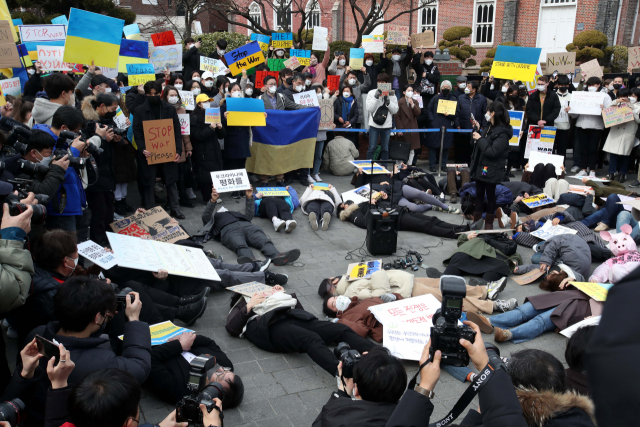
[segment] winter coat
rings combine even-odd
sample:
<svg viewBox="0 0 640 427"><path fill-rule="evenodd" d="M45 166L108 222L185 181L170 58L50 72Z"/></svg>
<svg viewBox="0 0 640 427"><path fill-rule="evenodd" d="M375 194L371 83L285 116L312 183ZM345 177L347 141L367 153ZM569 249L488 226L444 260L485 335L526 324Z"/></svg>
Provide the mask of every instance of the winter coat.
<svg viewBox="0 0 640 427"><path fill-rule="evenodd" d="M444 126L447 129L458 128L460 125L459 119L460 115L460 104L451 92L445 97L440 93L432 98L427 107L427 117L429 121L429 127L439 129ZM440 99L444 100L456 102L456 111L455 115L446 115L437 113L438 103ZM427 148L440 148L441 140L441 135L438 131L433 133L429 133L427 137ZM452 147L453 141L453 133L446 132L444 137L443 146L444 149L448 149Z"/></svg>
<svg viewBox="0 0 640 427"><path fill-rule="evenodd" d="M178 163L184 163L186 160L186 154L188 151L192 151L192 145L190 139L190 135L182 135L182 153ZM187 112L185 108L181 105L177 107L176 108L177 114L187 114Z"/></svg>
<svg viewBox="0 0 640 427"><path fill-rule="evenodd" d="M220 148L219 139L225 138L226 132L225 127L212 129L210 124L205 123L205 112L201 107L196 107L190 117L191 123L191 136L190 141L192 145L192 159L198 167L196 169L199 182L212 183L210 172L219 171L224 170L223 163L222 152Z"/></svg>
<svg viewBox="0 0 640 427"><path fill-rule="evenodd" d="M358 151L351 141L341 136L337 136L326 144L325 150L323 154L323 166L325 170L330 170L333 175L339 176L343 176L352 174L355 166L349 162L360 156Z"/></svg>
<svg viewBox="0 0 640 427"><path fill-rule="evenodd" d="M340 122L339 118L343 118L342 116L343 106L346 101L342 96L338 96L334 102L334 122L336 125L336 129L344 128L345 124ZM349 113L346 120L342 119L346 122L347 121L352 125L359 123L359 104L356 97L352 96Z"/></svg>
<svg viewBox="0 0 640 427"><path fill-rule="evenodd" d="M551 266L562 263L581 275L585 278L589 277L589 273L591 268L591 252L588 245L583 238L572 234L565 234L552 237L546 241L543 253L539 263Z"/></svg>
<svg viewBox="0 0 640 427"><path fill-rule="evenodd" d="M437 92L440 81L440 73L437 66L434 64L428 65L424 62L422 62L423 53L416 53L413 57L411 65L417 74L417 78L415 86L417 91L423 96L423 106L428 106L429 102ZM420 89L422 79L427 79L427 81L433 85L433 91L422 92Z"/></svg>
<svg viewBox="0 0 640 427"><path fill-rule="evenodd" d="M398 112L398 101L393 91L390 92L388 97L388 105L385 104L385 97L382 96L376 97L378 90L370 90L367 95L366 106L368 114L368 126L384 129L390 129L392 126L392 116ZM381 125L376 124L373 120L373 116L375 113L382 105L386 105L389 113L386 118L386 121Z"/></svg>
<svg viewBox="0 0 640 427"><path fill-rule="evenodd" d="M311 78L312 84L318 84L322 85L324 80L326 79L327 71L327 67L329 63L330 57L330 47L327 43L327 49L324 54L322 62L318 64L316 64L315 69L315 75ZM306 67L303 71L308 72L312 72L308 69L311 67Z"/></svg>
<svg viewBox="0 0 640 427"><path fill-rule="evenodd" d="M328 67L328 74L333 75L343 76L346 72L346 66L347 66L349 61L347 59L347 65L343 66L338 67L338 59L336 56L332 61Z"/></svg>
<svg viewBox="0 0 640 427"><path fill-rule="evenodd" d="M186 80L190 80L190 77L193 71L200 70L200 61L201 56L206 56L199 53L197 48L193 45L190 49L186 50L182 55L182 62L184 69L184 73L183 75Z"/></svg>
<svg viewBox="0 0 640 427"><path fill-rule="evenodd" d="M485 117L487 106L487 100L484 95L478 94L472 97L467 94L465 94L458 97L458 101L460 108L460 114L459 121L461 129L472 129L471 118L472 113L477 122L479 123L481 128L485 127L487 123Z"/></svg>
<svg viewBox="0 0 640 427"><path fill-rule="evenodd" d="M396 129L418 129L418 125L417 118L421 115L421 110L416 100L413 100L413 108L410 107L405 96L398 101L399 110L395 115ZM405 142L409 142L411 150L415 150L420 148L420 137L418 133L404 133L401 137Z"/></svg>
<svg viewBox="0 0 640 427"><path fill-rule="evenodd" d="M358 111L358 120L352 123L364 123L365 111L365 107L366 101L363 100L363 95L367 96L366 95L371 88L371 78L368 74L364 74L364 83L360 83L360 81L356 78L356 84L351 86L352 94L353 98L357 101ZM346 74L340 78L340 91L344 87L346 76Z"/></svg>
<svg viewBox="0 0 640 427"><path fill-rule="evenodd" d="M359 279L352 281L348 281L348 275L343 275L336 286L336 293L351 298L356 296L362 300L369 298L378 297L387 293L395 293L399 294L404 298L410 298L412 293L414 276L412 274L398 270L380 270L373 273L370 278L364 279Z"/></svg>
<svg viewBox="0 0 640 427"><path fill-rule="evenodd" d="M414 56L414 52L411 46L407 46L407 53L404 59L400 59L399 63L400 69L400 76L393 76L394 61L389 58L384 58L386 61L384 72L391 78L392 88L394 87L393 83L394 77L397 77L398 81L398 88L401 90L404 86L408 84L407 69L411 62Z"/></svg>
<svg viewBox="0 0 640 427"><path fill-rule="evenodd" d="M37 180L29 175L22 173L18 170L15 174L16 178L32 180L32 184L27 186L27 191L37 194L46 194L51 200L65 180L66 171L60 166L51 164L49 170L42 180Z"/></svg>
<svg viewBox="0 0 640 427"><path fill-rule="evenodd" d="M545 126L554 126L554 121L559 115L561 107L561 103L556 93L551 90L547 89L544 101L544 108L541 110L540 93L537 89L534 93L529 96L526 106L526 111L528 122L532 125L537 125L540 120L546 121Z"/></svg>
<svg viewBox="0 0 640 427"><path fill-rule="evenodd" d="M514 196L508 188L500 184L498 184L495 191L496 195L496 206L507 206L513 202ZM476 182L465 183L467 184L460 188L459 193L462 198L471 197L474 201L476 197ZM485 195L485 204L488 200L486 194Z"/></svg>
<svg viewBox="0 0 640 427"><path fill-rule="evenodd" d="M296 208L300 206L300 202L296 190L290 186L288 190L290 195L282 198L286 201L290 208L291 214ZM259 211L259 207L261 202L264 198L257 198L254 192L254 197L255 211L254 215L257 217L260 217Z"/></svg>
<svg viewBox="0 0 640 427"><path fill-rule="evenodd" d="M632 111L634 120L629 122L624 123L610 127L610 131L603 149L603 151L619 155L627 156L631 154L636 139L635 135L638 128L638 123L640 123L640 105L636 103L634 104L628 104Z"/></svg>
<svg viewBox="0 0 640 427"><path fill-rule="evenodd" d="M206 206L201 218L203 223L203 228L193 235L195 237L200 241L207 242L210 238L214 238L218 237L220 227L216 224L216 220L215 216L221 205L217 203L213 203L209 201ZM244 214L239 212L231 211L233 215L240 219L245 220L250 222L253 218L255 214L255 208L253 198L245 198L245 209Z"/></svg>
<svg viewBox="0 0 640 427"><path fill-rule="evenodd" d="M466 234L461 234L458 239L457 248L448 258L443 261L443 265L447 266L456 253L460 253L465 254L480 261L483 257L493 258L501 261L508 265L510 271L512 271L514 267L522 264L522 257L517 253L511 256L507 256L499 250L492 246L483 239L479 239L477 238L469 240Z"/></svg>
<svg viewBox="0 0 640 427"><path fill-rule="evenodd" d="M515 198L519 196L523 197L525 193L529 194L530 196L542 193L544 191L529 183L524 182L520 181L507 181L500 184L501 185L507 187Z"/></svg>
<svg viewBox="0 0 640 427"><path fill-rule="evenodd" d="M321 411L312 424L312 427L337 427L347 426L358 427L362 426L373 427L385 427L387 421L394 412L398 404L372 402L364 400L352 400L350 396L343 391L337 391L332 393L327 403L323 406Z"/></svg>
<svg viewBox="0 0 640 427"><path fill-rule="evenodd" d="M28 123L28 126L31 127L36 124L44 124L51 125L53 116L58 108L62 106L61 104L53 103L49 99L43 98L35 98L34 105L32 111L32 116Z"/></svg>
<svg viewBox="0 0 640 427"><path fill-rule="evenodd" d="M472 179L499 184L504 178L505 165L509 152L509 141L513 135L513 131L510 124L505 126L487 126L482 132L482 137L476 140L471 162L470 173Z"/></svg>
<svg viewBox="0 0 640 427"><path fill-rule="evenodd" d="M82 208L86 208L86 196L81 177L73 167L69 166L65 173L65 178L63 183L58 189L54 195L47 204L47 215L58 216L82 216ZM76 157L80 157L80 151L73 147L69 147L71 153ZM62 200L66 197L66 201Z"/></svg>
<svg viewBox="0 0 640 427"><path fill-rule="evenodd" d="M301 209L304 214L307 215L310 213L306 211L307 204L312 201L326 201L330 203L334 208L332 212L334 212L336 206L342 203L342 199L340 195L333 186L329 191L315 190L310 186L306 188L306 189L300 199Z"/></svg>
<svg viewBox="0 0 640 427"><path fill-rule="evenodd" d="M383 326L369 310L370 307L386 303L378 297L374 297L361 300L355 296L351 298L351 302L346 310L337 313L338 322L347 326L363 338L369 336L378 343L382 343L383 339ZM395 293L396 300L403 299L402 295Z"/></svg>
<svg viewBox="0 0 640 427"><path fill-rule="evenodd" d="M377 77L380 72L386 67L386 63L387 59L383 57L379 62L369 66L366 65L366 61L362 64L366 69L366 74L359 70L357 72L357 77L358 81L362 84L366 83L365 76L369 76L371 84L368 90L373 90L377 89ZM367 92L364 90L363 94Z"/></svg>
<svg viewBox="0 0 640 427"><path fill-rule="evenodd" d="M16 227L7 227L1 231L0 246L0 313L6 313L23 305L27 299L31 287L32 277L34 273L34 267L30 252L24 248L24 238L26 234L23 230Z"/></svg>
<svg viewBox="0 0 640 427"><path fill-rule="evenodd" d="M539 391L534 389L529 389L517 388L516 392L521 404L522 411L527 424L532 427L595 427L595 408L593 403L589 397L583 396L570 391L561 393L550 390Z"/></svg>
<svg viewBox="0 0 640 427"><path fill-rule="evenodd" d="M15 320L15 327L20 337L24 337L32 330L38 326L44 325L51 321L55 320L53 302L53 298L57 293L60 283L64 282L66 278L61 276L57 273L48 271L35 264L33 281L25 304L13 312Z"/></svg>
<svg viewBox="0 0 640 427"><path fill-rule="evenodd" d="M276 109L281 110L295 110L305 108L304 106L297 104L291 99L280 93L276 93L275 96L277 97L276 104ZM269 94L265 93L260 96L264 103L265 109L274 109L271 103Z"/></svg>
<svg viewBox="0 0 640 427"><path fill-rule="evenodd" d="M251 156L250 146L251 142L251 126L228 126L225 114L227 110L227 106L225 102L220 108L220 113L223 126L225 130L223 158L228 159L245 159Z"/></svg>

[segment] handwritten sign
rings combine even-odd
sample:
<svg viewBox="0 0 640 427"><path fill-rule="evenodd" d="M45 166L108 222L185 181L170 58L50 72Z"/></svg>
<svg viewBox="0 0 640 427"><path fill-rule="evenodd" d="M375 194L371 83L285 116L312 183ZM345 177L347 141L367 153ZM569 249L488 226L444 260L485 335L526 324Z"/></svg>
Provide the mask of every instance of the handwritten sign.
<svg viewBox="0 0 640 427"><path fill-rule="evenodd" d="M173 162L176 154L176 146L173 119L162 119L158 120L143 121L143 125L146 150L152 153L150 157L146 157L149 165L169 162Z"/></svg>
<svg viewBox="0 0 640 427"><path fill-rule="evenodd" d="M394 322L402 322L416 324L421 324L426 329L431 326L433 316L438 308L441 308L442 304L432 294L428 294L396 301L389 303L377 305L367 308L376 318L381 323L385 326Z"/></svg>
<svg viewBox="0 0 640 427"><path fill-rule="evenodd" d="M455 115L456 111L457 101L450 101L441 99L438 101L437 112L439 114L444 114Z"/></svg>
<svg viewBox="0 0 640 427"><path fill-rule="evenodd" d="M364 58L365 50L358 48L350 48L349 62L350 68L357 70L363 67L364 63Z"/></svg>
<svg viewBox="0 0 640 427"><path fill-rule="evenodd" d="M327 86L330 91L335 91L339 90L339 84L340 76L336 75L328 75L327 78Z"/></svg>
<svg viewBox="0 0 640 427"><path fill-rule="evenodd" d="M531 235L543 240L547 240L553 237L565 234L576 234L577 230L572 229L559 225L553 226L551 220L547 220L543 226L537 230L531 233Z"/></svg>
<svg viewBox="0 0 640 427"><path fill-rule="evenodd" d="M150 35L154 46L160 46L175 45L177 44L174 35L172 31L164 31L166 32L157 33Z"/></svg>
<svg viewBox="0 0 640 427"><path fill-rule="evenodd" d="M548 74L552 74L556 71L561 74L566 74L573 73L575 69L576 52L564 52L560 53L547 53L546 64L546 69Z"/></svg>
<svg viewBox="0 0 640 427"><path fill-rule="evenodd" d="M298 58L299 64L305 66L309 66L310 64L310 58L311 52L310 50L296 49L291 49L290 52L290 56Z"/></svg>
<svg viewBox="0 0 640 427"><path fill-rule="evenodd" d="M376 35L370 34L372 35L362 35L362 45L366 53L383 53L384 49L384 35Z"/></svg>
<svg viewBox="0 0 640 427"><path fill-rule="evenodd" d="M426 32L413 34L411 36L411 43L414 48L422 46L433 46L435 43L434 34L432 30L427 30Z"/></svg>
<svg viewBox="0 0 640 427"><path fill-rule="evenodd" d="M407 45L409 40L409 26L398 25L392 24L387 24L387 43L394 45Z"/></svg>
<svg viewBox="0 0 640 427"><path fill-rule="evenodd" d="M600 116L602 112L601 106L604 102L604 98L607 94L599 92L574 91L571 95L571 113L575 114L596 115Z"/></svg>
<svg viewBox="0 0 640 427"><path fill-rule="evenodd" d="M22 67L22 62L21 62L17 47L14 41L14 30L8 21L0 21L0 68Z"/></svg>
<svg viewBox="0 0 640 427"><path fill-rule="evenodd" d="M100 267L107 270L117 265L117 260L115 255L100 245L90 240L77 244L77 253Z"/></svg>
<svg viewBox="0 0 640 427"><path fill-rule="evenodd" d="M530 208L534 208L542 206L549 204L555 203L555 201L547 196L543 193L538 195L537 195L521 200L525 205Z"/></svg>
<svg viewBox="0 0 640 427"><path fill-rule="evenodd" d="M527 273L520 275L511 276L510 278L517 283L522 286L533 282L543 275L544 272L537 268Z"/></svg>
<svg viewBox="0 0 640 427"><path fill-rule="evenodd" d="M178 91L181 99L182 101L182 106L188 111L194 110L195 108L195 99L193 93L190 91Z"/></svg>
<svg viewBox="0 0 640 427"><path fill-rule="evenodd" d="M606 301L608 291L614 284L605 284L586 282L570 282L570 284L586 294L590 297L594 299L595 301L602 302Z"/></svg>
<svg viewBox="0 0 640 427"><path fill-rule="evenodd" d="M392 321L383 327L383 346L388 349L391 354L399 359L420 361L424 347L430 339L431 326L427 327L423 324L416 324L405 322L396 322Z"/></svg>
<svg viewBox="0 0 640 427"><path fill-rule="evenodd" d="M238 169L234 170L211 172L213 188L215 188L218 193L247 190L252 188L247 174L246 169Z"/></svg>
<svg viewBox="0 0 640 427"><path fill-rule="evenodd" d="M533 172L534 169L537 164L541 164L545 165L550 163L554 165L555 169L556 175L560 176L562 173L562 167L564 160L564 156L556 155L551 154L532 150L530 153L527 171Z"/></svg>
<svg viewBox="0 0 640 427"><path fill-rule="evenodd" d="M284 67L292 70L300 66L300 63L296 57L290 57L290 58L284 61L283 63Z"/></svg>
<svg viewBox="0 0 640 427"><path fill-rule="evenodd" d="M389 95L391 91L391 83L378 83L378 89L382 92L382 96L389 96Z"/></svg>
<svg viewBox="0 0 640 427"><path fill-rule="evenodd" d="M250 297L251 297L256 293L265 293L265 292L269 294L273 293L273 287L254 281L248 283L232 286L225 289Z"/></svg>
<svg viewBox="0 0 640 427"><path fill-rule="evenodd" d="M602 115L604 122L605 129L607 128L629 122L634 120L633 111L627 106L612 106L602 110Z"/></svg>
<svg viewBox="0 0 640 427"><path fill-rule="evenodd" d="M64 47L60 46L37 46L38 54L38 60L42 66L42 69L48 71L69 71L75 68L76 64L63 62L64 52Z"/></svg>
<svg viewBox="0 0 640 427"><path fill-rule="evenodd" d="M272 33L272 41L271 43L274 48L291 48L293 45L293 36L291 32L287 33Z"/></svg>
<svg viewBox="0 0 640 427"><path fill-rule="evenodd" d="M583 76L587 79L590 77L596 77L603 78L603 71L597 59L592 60L584 63L580 65L580 68ZM573 109L573 103L574 99L572 93L572 111Z"/></svg>
<svg viewBox="0 0 640 427"><path fill-rule="evenodd" d="M348 281L353 281L361 279L367 279L371 277L371 275L377 271L380 271L382 267L382 260L374 260L358 263L352 263L348 265L347 269Z"/></svg>
<svg viewBox="0 0 640 427"><path fill-rule="evenodd" d="M628 50L628 65L632 70L640 68L640 46L638 47L629 47Z"/></svg>
<svg viewBox="0 0 640 427"><path fill-rule="evenodd" d="M265 35L259 34L255 32L251 34L250 39L252 41L257 41L259 44L262 51L268 51L268 47L271 39L271 37Z"/></svg>
<svg viewBox="0 0 640 427"><path fill-rule="evenodd" d="M150 54L149 61L154 67L154 72L159 73L167 69L173 72L178 71L182 69L182 46L178 44L173 45L156 46L150 49Z"/></svg>
<svg viewBox="0 0 640 427"><path fill-rule="evenodd" d="M144 212L136 213L130 216L114 222L110 224L111 229L116 233L169 243L173 243L179 240L188 239L189 235L183 231L178 222L169 216L162 207L155 207Z"/></svg>
<svg viewBox="0 0 640 427"><path fill-rule="evenodd" d="M205 123L210 124L212 124L221 123L220 108L208 108L206 109L205 110Z"/></svg>
<svg viewBox="0 0 640 427"><path fill-rule="evenodd" d="M18 26L22 43L28 42L49 41L64 41L66 38L66 25L21 25Z"/></svg>
<svg viewBox="0 0 640 427"><path fill-rule="evenodd" d="M227 68L223 61L216 59L200 56L200 69L205 71L209 71L213 73L215 77L222 74Z"/></svg>
<svg viewBox="0 0 640 427"><path fill-rule="evenodd" d="M256 83L255 87L260 90L264 85L264 79L268 76L273 76L276 80L276 82L279 77L279 75L278 71L256 71Z"/></svg>
<svg viewBox="0 0 640 427"><path fill-rule="evenodd" d="M317 95L315 90L305 91L307 92L297 93L293 93L294 103L305 106L313 106L320 107L318 100Z"/></svg>
<svg viewBox="0 0 640 427"><path fill-rule="evenodd" d="M324 27L319 27L315 26L313 30L314 30L314 34L312 46L312 50L321 51L326 51L328 47L328 43L327 39L328 35L328 29Z"/></svg>
<svg viewBox="0 0 640 427"><path fill-rule="evenodd" d="M265 58L257 42L254 41L235 49L230 52L225 54L224 58L232 75L240 75L243 69L247 70L265 62Z"/></svg>
<svg viewBox="0 0 640 427"><path fill-rule="evenodd" d="M21 93L21 86L19 77L14 77L14 78L2 80L0 82L2 94L6 95L10 95L18 97Z"/></svg>
<svg viewBox="0 0 640 427"><path fill-rule="evenodd" d="M334 107L333 109L334 102L331 100L327 100L321 99L323 100L318 100L321 111L321 115L320 119L319 130L332 130L334 123Z"/></svg>
<svg viewBox="0 0 640 427"><path fill-rule="evenodd" d="M190 115L188 114L178 114L179 119L181 127L181 134L184 135L190 135Z"/></svg>

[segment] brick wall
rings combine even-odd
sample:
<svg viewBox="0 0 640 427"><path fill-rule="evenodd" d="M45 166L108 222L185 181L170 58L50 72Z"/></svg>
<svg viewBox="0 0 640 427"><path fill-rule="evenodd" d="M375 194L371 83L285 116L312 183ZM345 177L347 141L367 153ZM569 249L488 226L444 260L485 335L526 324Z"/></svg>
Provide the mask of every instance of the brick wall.
<svg viewBox="0 0 640 427"><path fill-rule="evenodd" d="M620 16L621 18L620 23L620 27L618 33L618 37L617 44L626 45L630 45L631 41L636 9L638 4L638 0L624 0L621 11Z"/></svg>

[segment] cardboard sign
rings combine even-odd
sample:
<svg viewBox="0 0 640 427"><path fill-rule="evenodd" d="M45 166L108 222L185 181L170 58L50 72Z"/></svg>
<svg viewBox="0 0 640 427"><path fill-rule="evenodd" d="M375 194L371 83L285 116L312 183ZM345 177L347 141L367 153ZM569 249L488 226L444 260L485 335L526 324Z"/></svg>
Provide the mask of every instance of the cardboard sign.
<svg viewBox="0 0 640 427"><path fill-rule="evenodd" d="M522 129L524 113L523 111L509 111L510 123L513 129L513 135L509 142L509 146L519 146L520 132Z"/></svg>
<svg viewBox="0 0 640 427"><path fill-rule="evenodd" d="M571 108L570 113L574 114L597 115L602 115L602 110L601 106L604 102L604 98L607 94L599 92L574 91L571 95Z"/></svg>
<svg viewBox="0 0 640 427"><path fill-rule="evenodd" d="M254 41L235 49L224 55L228 68L233 76L241 74L243 69L248 70L266 61L258 43Z"/></svg>
<svg viewBox="0 0 640 427"><path fill-rule="evenodd" d="M291 195L286 188L287 187L256 187L256 193L261 193L263 197L286 197Z"/></svg>
<svg viewBox="0 0 640 427"><path fill-rule="evenodd" d="M597 59L592 60L581 64L580 67L583 76L584 76L585 80L589 78L594 76L602 79L603 75L603 71ZM572 107L573 109L573 104Z"/></svg>
<svg viewBox="0 0 640 427"><path fill-rule="evenodd" d="M177 44L174 35L172 31L164 31L166 32L157 33L150 35L154 46L162 46L175 45Z"/></svg>
<svg viewBox="0 0 640 427"><path fill-rule="evenodd" d="M176 144L174 130L174 124L172 119L163 119L159 120L143 121L146 150L152 153L150 157L146 157L149 165L169 162L173 162L176 154Z"/></svg>
<svg viewBox="0 0 640 427"><path fill-rule="evenodd" d="M195 98L192 92L190 91L178 91L181 99L182 101L182 105L186 110L190 111L195 109Z"/></svg>
<svg viewBox="0 0 640 427"><path fill-rule="evenodd" d="M383 327L383 346L388 349L391 354L399 359L420 361L424 347L430 339L430 327L427 327L423 324L416 324L405 322L396 322L392 321Z"/></svg>
<svg viewBox="0 0 640 427"><path fill-rule="evenodd" d="M100 267L107 270L117 265L117 259L115 255L96 243L90 240L77 244L77 253Z"/></svg>
<svg viewBox="0 0 640 427"><path fill-rule="evenodd" d="M384 53L384 35L376 35L370 34L372 35L362 35L362 45L364 49L365 53Z"/></svg>
<svg viewBox="0 0 640 427"><path fill-rule="evenodd" d="M207 108L205 111L205 123L210 124L212 124L221 123L220 108Z"/></svg>
<svg viewBox="0 0 640 427"><path fill-rule="evenodd" d="M319 130L332 130L334 123L334 102L331 100L326 100L322 99L318 100L321 111L321 115L320 119Z"/></svg>
<svg viewBox="0 0 640 427"><path fill-rule="evenodd" d="M437 112L439 114L444 114L455 115L456 111L457 101L450 101L441 99L438 101Z"/></svg>
<svg viewBox="0 0 640 427"><path fill-rule="evenodd" d="M18 68L22 68L22 64L18 50L14 40L14 30L8 21L0 21L0 68L10 68L14 67Z"/></svg>
<svg viewBox="0 0 640 427"><path fill-rule="evenodd" d="M389 95L391 92L391 83L378 83L378 89L382 92L382 96L389 96Z"/></svg>
<svg viewBox="0 0 640 427"><path fill-rule="evenodd" d="M586 196L588 194L593 190L592 187L588 186L573 185L569 185L568 193L572 193Z"/></svg>
<svg viewBox="0 0 640 427"><path fill-rule="evenodd" d="M251 297L256 293L265 293L265 296L273 294L273 287L254 281L248 283L232 286L225 289L250 297Z"/></svg>
<svg viewBox="0 0 640 427"><path fill-rule="evenodd" d="M348 265L347 271L348 281L353 281L361 279L366 279L370 278L372 274L382 269L382 260L374 260L357 263L352 263Z"/></svg>
<svg viewBox="0 0 640 427"><path fill-rule="evenodd" d="M1 80L0 83L2 94L7 95L11 95L17 97L21 95L21 86L19 77L15 77L10 79Z"/></svg>
<svg viewBox="0 0 640 427"><path fill-rule="evenodd" d="M435 45L434 33L430 29L422 33L412 34L411 37L411 44L414 49L421 46L429 47Z"/></svg>
<svg viewBox="0 0 640 427"><path fill-rule="evenodd" d="M280 48L291 48L293 45L293 36L290 32L288 33L272 33L272 39L271 44L275 49Z"/></svg>
<svg viewBox="0 0 640 427"><path fill-rule="evenodd" d="M37 46L38 54L38 60L42 66L42 69L46 71L69 71L75 68L76 64L63 62L64 52L64 47L54 46Z"/></svg>
<svg viewBox="0 0 640 427"><path fill-rule="evenodd" d="M564 156L562 156L532 151L530 154L527 171L533 172L534 168L537 164L541 164L545 165L549 163L554 164L556 173L559 177L562 172L562 167L564 160Z"/></svg>
<svg viewBox="0 0 640 427"><path fill-rule="evenodd" d="M200 69L204 71L209 71L213 73L215 77L222 74L227 68L223 61L216 59L200 56Z"/></svg>
<svg viewBox="0 0 640 427"><path fill-rule="evenodd" d="M328 35L328 29L324 27L317 27L317 26L313 28L314 34L312 46L312 50L321 51L326 51L328 47L328 43L327 39Z"/></svg>
<svg viewBox="0 0 640 427"><path fill-rule="evenodd" d="M553 144L555 140L556 128L547 126L543 127L530 125L527 135L527 140L524 157L528 159L531 151L538 151L552 154Z"/></svg>
<svg viewBox="0 0 640 427"><path fill-rule="evenodd" d="M532 283L545 273L539 269L535 269L529 272L522 275L516 275L509 277L515 282L522 286Z"/></svg>
<svg viewBox="0 0 640 427"><path fill-rule="evenodd" d="M174 45L158 46L151 48L150 53L149 62L154 65L154 70L156 73L160 73L167 69L173 72L178 71L182 69L182 46L179 44Z"/></svg>
<svg viewBox="0 0 640 427"><path fill-rule="evenodd" d="M376 318L381 324L386 325L397 322L402 322L416 324L420 324L426 331L430 328L435 311L442 306L441 302L436 299L436 297L430 294L420 296L377 305L367 308Z"/></svg>
<svg viewBox="0 0 640 427"><path fill-rule="evenodd" d="M168 342L173 337L181 335L186 332L195 332L192 330L174 325L171 321L166 321L158 324L150 325L151 345L154 346L164 344ZM117 337L121 340L125 339L124 338L124 334ZM183 355L185 354L183 351Z"/></svg>
<svg viewBox="0 0 640 427"><path fill-rule="evenodd" d="M365 50L357 48L350 48L349 62L349 66L353 69L357 70L363 67L364 63L364 58Z"/></svg>
<svg viewBox="0 0 640 427"><path fill-rule="evenodd" d="M296 57L290 57L290 58L284 61L283 63L284 67L293 70L301 65L300 64L300 63Z"/></svg>
<svg viewBox="0 0 640 427"><path fill-rule="evenodd" d="M217 191L218 193L248 190L252 188L252 187L247 174L246 169L238 169L234 170L211 172L213 186Z"/></svg>
<svg viewBox="0 0 640 427"><path fill-rule="evenodd" d="M547 74L552 74L556 71L560 74L566 74L573 73L575 69L576 52L564 52L560 53L547 53L546 64L546 70Z"/></svg>
<svg viewBox="0 0 640 427"><path fill-rule="evenodd" d="M140 213L136 213L130 216L114 222L110 224L111 229L116 233L169 243L184 239L188 239L189 235L183 231L177 221L172 218L160 207L155 207Z"/></svg>
<svg viewBox="0 0 640 427"><path fill-rule="evenodd" d="M49 41L65 41L67 32L66 34L67 27L64 25L21 25L18 26L22 43L28 42Z"/></svg>
<svg viewBox="0 0 640 427"><path fill-rule="evenodd" d="M118 265L122 267L145 271L157 272L161 269L167 270L172 275L208 280L221 281L219 276L202 249L150 240L146 240L136 237L106 232L109 242L118 260Z"/></svg>
<svg viewBox="0 0 640 427"><path fill-rule="evenodd" d="M369 174L390 173L387 169L379 164L374 162L372 170L371 161L369 160L354 160L349 162L358 168L362 168L365 174Z"/></svg>
<svg viewBox="0 0 640 427"><path fill-rule="evenodd" d="M586 282L570 282L570 284L586 294L590 297L594 299L595 301L602 302L606 301L608 290L614 285L609 283L605 284Z"/></svg>
<svg viewBox="0 0 640 427"><path fill-rule="evenodd" d="M548 204L555 203L553 199L550 198L543 193L538 195L537 195L521 200L525 205L531 208L539 207Z"/></svg>
<svg viewBox="0 0 640 427"><path fill-rule="evenodd" d="M328 89L332 91L336 91L339 90L339 84L340 76L334 75L328 75L327 78L327 85Z"/></svg>
<svg viewBox="0 0 640 427"><path fill-rule="evenodd" d="M305 66L309 66L310 64L310 58L311 52L310 50L296 49L291 49L290 52L290 56L298 58L299 64Z"/></svg>
<svg viewBox="0 0 640 427"><path fill-rule="evenodd" d="M318 107L320 106L318 101L317 94L315 90L305 91L307 92L295 93L293 94L294 102L297 104L305 106L314 106Z"/></svg>
<svg viewBox="0 0 640 427"><path fill-rule="evenodd" d="M640 47L629 47L628 50L628 65L632 70L640 68Z"/></svg>
<svg viewBox="0 0 640 427"><path fill-rule="evenodd" d="M257 89L261 89L264 85L264 79L268 76L272 76L276 79L276 83L279 77L279 72L277 71L256 71L256 82L255 86Z"/></svg>
<svg viewBox="0 0 640 427"><path fill-rule="evenodd" d="M602 115L604 122L605 129L607 128L635 120L634 119L633 113L630 107L626 106L611 106L602 110Z"/></svg>
<svg viewBox="0 0 640 427"><path fill-rule="evenodd" d="M271 38L272 37L260 34L253 32L250 36L250 40L252 41L256 41L258 42L261 49L263 51L267 52Z"/></svg>
<svg viewBox="0 0 640 427"><path fill-rule="evenodd" d="M567 234L576 234L577 230L572 229L560 225L552 226L552 220L547 220L543 226L537 230L531 233L531 235L543 240L547 240L555 236Z"/></svg>
<svg viewBox="0 0 640 427"><path fill-rule="evenodd" d="M387 43L394 45L407 45L409 40L409 26L398 25L392 24L387 24Z"/></svg>
<svg viewBox="0 0 640 427"><path fill-rule="evenodd" d="M181 134L184 135L190 135L190 115L188 114L178 114L181 126Z"/></svg>

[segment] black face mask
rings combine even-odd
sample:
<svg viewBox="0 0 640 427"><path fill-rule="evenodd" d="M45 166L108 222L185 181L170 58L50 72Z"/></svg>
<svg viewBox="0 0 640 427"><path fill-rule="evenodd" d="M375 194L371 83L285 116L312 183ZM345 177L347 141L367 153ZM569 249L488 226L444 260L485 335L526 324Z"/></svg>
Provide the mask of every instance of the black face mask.
<svg viewBox="0 0 640 427"><path fill-rule="evenodd" d="M567 87L560 87L559 89L558 87L558 91L562 93L566 93L568 89Z"/></svg>
<svg viewBox="0 0 640 427"><path fill-rule="evenodd" d="M450 89L441 89L441 94L446 97L447 96L449 95L450 91Z"/></svg>
<svg viewBox="0 0 640 427"><path fill-rule="evenodd" d="M117 112L116 111L110 112L112 111L107 111L104 115L105 118L110 119L114 118L116 116Z"/></svg>
<svg viewBox="0 0 640 427"><path fill-rule="evenodd" d="M622 84L614 84L613 86L615 90L619 90L622 86Z"/></svg>
<svg viewBox="0 0 640 427"><path fill-rule="evenodd" d="M286 84L290 86L291 86L293 82L292 77L290 77L286 79Z"/></svg>
<svg viewBox="0 0 640 427"><path fill-rule="evenodd" d="M148 100L151 105L159 105L161 101L160 97L158 96L148 96Z"/></svg>
<svg viewBox="0 0 640 427"><path fill-rule="evenodd" d="M512 100L517 100L519 97L517 93L512 95L511 95L508 97Z"/></svg>

